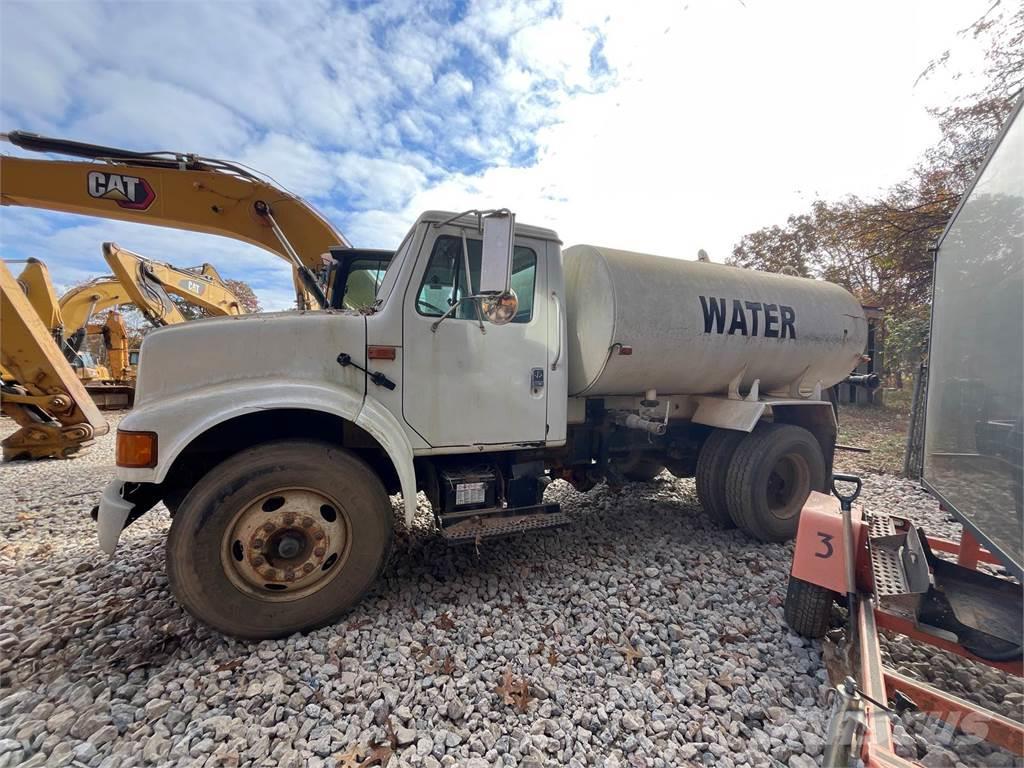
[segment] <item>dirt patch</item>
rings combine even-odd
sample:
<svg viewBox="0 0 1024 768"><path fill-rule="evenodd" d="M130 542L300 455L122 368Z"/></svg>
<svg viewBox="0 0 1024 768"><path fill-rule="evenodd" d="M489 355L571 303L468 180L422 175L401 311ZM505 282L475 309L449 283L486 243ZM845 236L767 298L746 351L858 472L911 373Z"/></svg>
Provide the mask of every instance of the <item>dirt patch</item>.
<svg viewBox="0 0 1024 768"><path fill-rule="evenodd" d="M839 444L869 449L870 453L837 450L835 463L837 471L858 474L868 473L895 474L902 473L904 454L909 423L911 393L909 387L902 390L887 390L884 394L885 404L881 406L841 405L839 412Z"/></svg>

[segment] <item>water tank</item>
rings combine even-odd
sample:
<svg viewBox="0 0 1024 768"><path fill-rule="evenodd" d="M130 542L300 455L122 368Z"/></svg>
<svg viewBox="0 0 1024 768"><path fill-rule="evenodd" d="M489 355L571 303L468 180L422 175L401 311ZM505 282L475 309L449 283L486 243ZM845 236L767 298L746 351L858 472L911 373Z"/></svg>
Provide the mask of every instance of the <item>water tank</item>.
<svg viewBox="0 0 1024 768"><path fill-rule="evenodd" d="M570 395L635 395L654 388L661 394L710 394L727 392L730 382L742 372L741 387L744 392L759 378L761 393L786 394L794 382L802 382L806 392L820 380L826 388L846 377L857 364L866 344L867 322L859 302L843 288L826 282L711 263L688 261L581 244L564 250L569 386Z"/></svg>

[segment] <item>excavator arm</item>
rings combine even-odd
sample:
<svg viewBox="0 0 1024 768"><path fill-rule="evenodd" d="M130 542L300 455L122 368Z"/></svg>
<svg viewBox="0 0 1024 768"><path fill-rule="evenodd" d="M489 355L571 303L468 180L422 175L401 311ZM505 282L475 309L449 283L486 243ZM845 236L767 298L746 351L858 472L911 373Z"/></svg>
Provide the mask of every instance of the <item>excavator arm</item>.
<svg viewBox="0 0 1024 768"><path fill-rule="evenodd" d="M43 262L33 258L29 258L24 261L26 265L18 277L17 281L36 314L55 338L60 338L63 332L64 321L61 305L57 298L47 267ZM7 263L16 263L9 260Z"/></svg>
<svg viewBox="0 0 1024 768"><path fill-rule="evenodd" d="M98 278L68 291L60 299L58 308L64 333L70 338L88 324L92 317L112 307L133 303L154 326L173 325L187 320L170 296L175 295L215 316L245 314L239 299L211 264L204 264L199 269L184 269L149 259L111 243L103 243L103 255L114 274ZM36 292L43 293L41 288L37 291L29 291L30 301Z"/></svg>
<svg viewBox="0 0 1024 768"><path fill-rule="evenodd" d="M239 165L188 154L163 152L145 153L45 137L16 130L0 137L25 150L63 154L83 158L90 162L0 156L0 205L18 205L195 231L229 237L264 248L289 261L293 267L300 309L327 306L315 276L323 266L323 258L332 246L350 247L350 243L307 203Z"/></svg>
<svg viewBox="0 0 1024 768"><path fill-rule="evenodd" d="M50 331L33 308L22 288L4 263L0 262L0 375L3 384L0 393L0 410L19 424L20 429L2 442L4 459L68 457L90 443L94 437L107 433L109 427L72 368L53 342Z"/></svg>
<svg viewBox="0 0 1024 768"><path fill-rule="evenodd" d="M155 325L169 325L186 320L168 294L175 295L214 316L237 315L245 313L239 299L225 283L213 265L207 263L195 270L181 269L168 264L147 259L112 243L103 243L103 254L115 277L121 282L131 299Z"/></svg>
<svg viewBox="0 0 1024 768"><path fill-rule="evenodd" d="M64 333L68 338L72 337L81 329L87 326L92 317L113 307L135 303L122 282L111 275L97 278L74 288L62 295L59 302L62 316Z"/></svg>

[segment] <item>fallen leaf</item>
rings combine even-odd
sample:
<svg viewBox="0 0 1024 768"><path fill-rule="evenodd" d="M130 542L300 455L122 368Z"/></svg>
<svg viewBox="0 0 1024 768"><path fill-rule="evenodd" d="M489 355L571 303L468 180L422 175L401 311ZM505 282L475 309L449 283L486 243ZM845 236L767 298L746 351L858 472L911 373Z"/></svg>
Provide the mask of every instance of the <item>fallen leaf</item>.
<svg viewBox="0 0 1024 768"><path fill-rule="evenodd" d="M456 625L447 611L438 616L433 623L437 627L445 631L449 631L455 628Z"/></svg>
<svg viewBox="0 0 1024 768"><path fill-rule="evenodd" d="M634 664L639 660L643 658L644 654L638 651L630 645L615 648L626 658L627 664Z"/></svg>
<svg viewBox="0 0 1024 768"><path fill-rule="evenodd" d="M502 683L496 688L496 692L501 696L504 703L515 707L520 713L526 713L531 700L528 683L520 678L515 678L510 670L506 669L503 675Z"/></svg>
<svg viewBox="0 0 1024 768"><path fill-rule="evenodd" d="M334 755L337 768L370 768L374 766L383 767L387 765L394 753L391 747L384 745L374 745L368 748L357 746L345 753L338 753Z"/></svg>

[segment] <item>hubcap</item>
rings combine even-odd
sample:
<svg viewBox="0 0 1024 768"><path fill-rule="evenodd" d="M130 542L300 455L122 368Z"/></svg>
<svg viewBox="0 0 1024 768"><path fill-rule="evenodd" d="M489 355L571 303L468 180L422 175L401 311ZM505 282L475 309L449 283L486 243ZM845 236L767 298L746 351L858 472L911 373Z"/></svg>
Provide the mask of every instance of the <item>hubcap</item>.
<svg viewBox="0 0 1024 768"><path fill-rule="evenodd" d="M810 490L810 470L804 456L794 453L781 456L769 476L767 487L767 496L768 508L773 516L780 519L788 519L798 514L803 503Z"/></svg>
<svg viewBox="0 0 1024 768"><path fill-rule="evenodd" d="M226 529L222 549L222 564L230 580L240 590L263 600L288 601L308 596L323 587L346 560L350 549L350 528L347 514L337 501L318 491L302 488L284 488L261 496L240 510Z"/></svg>

